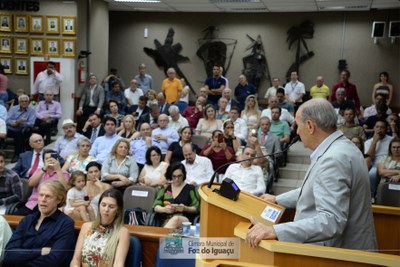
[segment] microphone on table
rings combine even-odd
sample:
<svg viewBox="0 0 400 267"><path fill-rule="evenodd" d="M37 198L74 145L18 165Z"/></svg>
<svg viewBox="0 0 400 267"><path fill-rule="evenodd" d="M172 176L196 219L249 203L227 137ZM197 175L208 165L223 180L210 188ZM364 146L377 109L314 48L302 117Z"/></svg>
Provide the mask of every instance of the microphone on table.
<svg viewBox="0 0 400 267"><path fill-rule="evenodd" d="M215 192L225 197L236 201L240 192L239 188L233 180L229 178L225 178L222 182L220 188L221 189L214 189L213 192ZM286 148L282 151L271 153L266 155L258 156L253 157L237 161L225 163L217 168L211 178L208 184L208 188L211 188L218 173L221 169L229 165L246 161L251 160L273 156L277 154L283 153L287 151L291 146L300 140L300 138L297 134L291 141Z"/></svg>

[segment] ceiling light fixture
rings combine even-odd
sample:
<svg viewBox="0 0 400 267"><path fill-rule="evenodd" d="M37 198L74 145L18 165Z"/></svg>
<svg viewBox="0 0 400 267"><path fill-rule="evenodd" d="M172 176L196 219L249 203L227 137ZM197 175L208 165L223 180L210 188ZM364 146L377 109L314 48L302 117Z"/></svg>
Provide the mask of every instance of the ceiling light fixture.
<svg viewBox="0 0 400 267"><path fill-rule="evenodd" d="M113 0L116 2L124 2L139 3L159 3L162 1L160 0Z"/></svg>

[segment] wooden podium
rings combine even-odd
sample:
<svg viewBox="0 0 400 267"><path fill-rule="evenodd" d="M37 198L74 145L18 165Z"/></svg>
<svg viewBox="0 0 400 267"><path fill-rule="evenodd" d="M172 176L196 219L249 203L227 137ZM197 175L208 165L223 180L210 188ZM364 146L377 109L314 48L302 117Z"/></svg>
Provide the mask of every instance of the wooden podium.
<svg viewBox="0 0 400 267"><path fill-rule="evenodd" d="M199 186L199 193L202 199L201 204L200 237L236 237L240 238L240 256L239 260L227 260L221 261L205 259L196 259L196 266L255 266L260 265L300 267L307 266L391 266L396 267L400 266L400 256L389 255L381 253L361 251L287 242L282 242L274 240L270 240L262 241L258 247L254 249L247 246L244 241L247 232L250 226L249 218L252 217L258 221L271 225L272 223L262 218L261 213L268 205L280 207L247 193L241 192L237 201L232 201L217 194L207 187L207 183Z"/></svg>

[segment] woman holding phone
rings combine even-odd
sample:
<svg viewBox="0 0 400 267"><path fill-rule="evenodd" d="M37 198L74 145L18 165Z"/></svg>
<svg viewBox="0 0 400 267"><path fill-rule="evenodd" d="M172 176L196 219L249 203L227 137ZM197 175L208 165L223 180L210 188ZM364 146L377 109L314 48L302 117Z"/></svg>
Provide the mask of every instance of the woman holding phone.
<svg viewBox="0 0 400 267"><path fill-rule="evenodd" d="M224 164L235 161L235 154L233 149L225 143L223 132L219 130L215 130L212 134L212 140L211 144L206 144L202 150L200 154L209 158L212 162L214 171L217 171L218 168ZM227 168L227 166L218 170L218 174L224 174Z"/></svg>

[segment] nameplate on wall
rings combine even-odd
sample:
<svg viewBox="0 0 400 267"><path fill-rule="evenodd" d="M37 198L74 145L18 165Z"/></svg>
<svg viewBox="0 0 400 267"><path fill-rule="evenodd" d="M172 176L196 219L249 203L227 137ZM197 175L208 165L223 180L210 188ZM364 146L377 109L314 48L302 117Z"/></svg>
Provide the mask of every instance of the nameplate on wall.
<svg viewBox="0 0 400 267"><path fill-rule="evenodd" d="M38 1L24 1L6 0L0 0L0 10L3 11L21 11L34 12L38 12L40 9L40 2Z"/></svg>

